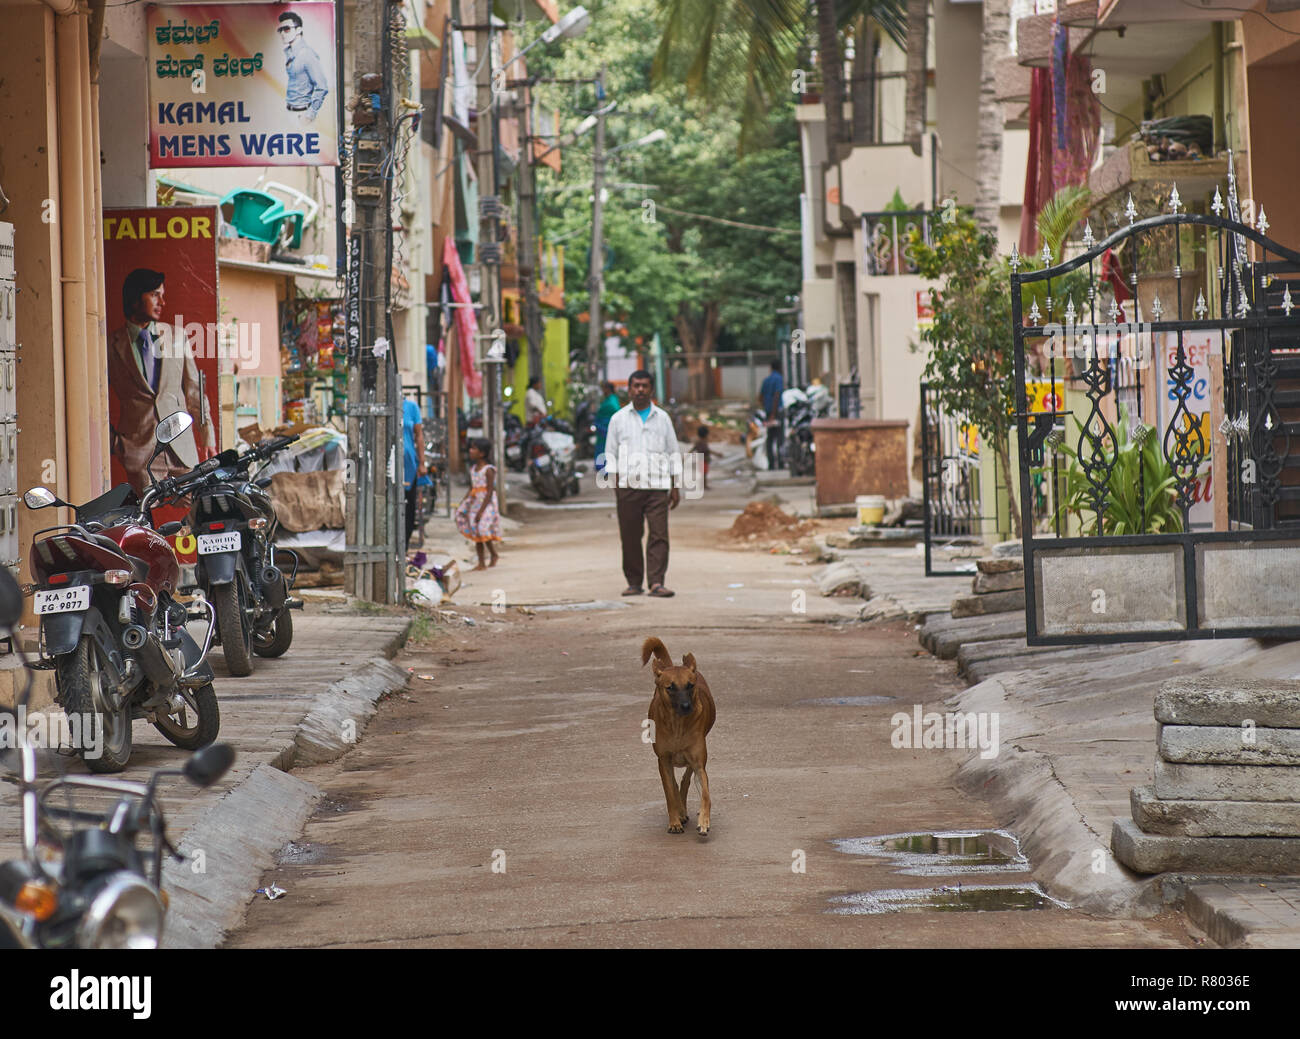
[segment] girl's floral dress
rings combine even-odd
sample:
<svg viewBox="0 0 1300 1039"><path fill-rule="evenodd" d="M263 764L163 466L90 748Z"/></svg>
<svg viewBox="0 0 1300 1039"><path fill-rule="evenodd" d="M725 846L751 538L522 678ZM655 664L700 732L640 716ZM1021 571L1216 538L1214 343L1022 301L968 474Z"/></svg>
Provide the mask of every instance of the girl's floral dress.
<svg viewBox="0 0 1300 1039"><path fill-rule="evenodd" d="M476 525L475 519L487 493L487 473L495 468L488 465L481 465L471 470L471 493L457 508L455 518L457 529L466 537L476 543L502 540L496 492L493 492Z"/></svg>

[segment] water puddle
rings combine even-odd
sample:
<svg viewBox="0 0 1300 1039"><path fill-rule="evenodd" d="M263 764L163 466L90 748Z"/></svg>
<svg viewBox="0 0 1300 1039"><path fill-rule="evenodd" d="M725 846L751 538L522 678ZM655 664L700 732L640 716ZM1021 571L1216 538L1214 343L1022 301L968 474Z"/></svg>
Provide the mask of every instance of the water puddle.
<svg viewBox="0 0 1300 1039"><path fill-rule="evenodd" d="M326 859L328 850L325 846L306 842L298 842L290 841L277 853L276 860L278 865L310 865L322 862Z"/></svg>
<svg viewBox="0 0 1300 1039"><path fill-rule="evenodd" d="M832 897L830 913L840 915L875 915L887 913L924 910L950 912L957 911L991 912L1042 909L1069 909L1068 905L1047 895L1035 882L1025 885L946 885L932 889L905 890L901 889L859 893Z"/></svg>
<svg viewBox="0 0 1300 1039"><path fill-rule="evenodd" d="M795 702L794 706L810 705L819 706L858 706L877 705L896 701L896 697L881 695L870 695L866 696L832 697L806 699Z"/></svg>
<svg viewBox="0 0 1300 1039"><path fill-rule="evenodd" d="M1030 864L1022 853L1016 836L1005 830L967 831L927 831L871 837L833 840L832 844L843 853L889 859L897 872L904 875L934 877L983 874L1029 872Z"/></svg>
<svg viewBox="0 0 1300 1039"><path fill-rule="evenodd" d="M553 603L529 606L535 612L589 611L594 610L620 609L628 607L630 604L624 602L595 600L597 601Z"/></svg>
<svg viewBox="0 0 1300 1039"><path fill-rule="evenodd" d="M845 915L868 915L918 910L995 912L1040 909L1069 909L1068 905L1047 894L1036 882L967 884L961 878L1022 873L1029 873L1030 865L1015 835L1005 830L953 830L949 831L925 831L835 840L831 842L840 853L884 859L896 873L909 876L947 878L945 883L929 889L894 889L846 894L830 898L830 913Z"/></svg>

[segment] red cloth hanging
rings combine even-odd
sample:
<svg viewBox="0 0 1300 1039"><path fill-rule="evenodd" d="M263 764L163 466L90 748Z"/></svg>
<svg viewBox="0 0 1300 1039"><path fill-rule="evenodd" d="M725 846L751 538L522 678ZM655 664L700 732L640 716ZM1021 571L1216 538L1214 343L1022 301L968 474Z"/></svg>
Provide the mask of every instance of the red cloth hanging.
<svg viewBox="0 0 1300 1039"><path fill-rule="evenodd" d="M449 235L444 240L444 250L443 261L449 275L453 300L458 304L464 304L454 308L455 319L461 360L461 370L466 396L479 397L482 393L482 377L476 365L476 349L477 323L474 309L468 305L472 302L467 279L453 238Z"/></svg>

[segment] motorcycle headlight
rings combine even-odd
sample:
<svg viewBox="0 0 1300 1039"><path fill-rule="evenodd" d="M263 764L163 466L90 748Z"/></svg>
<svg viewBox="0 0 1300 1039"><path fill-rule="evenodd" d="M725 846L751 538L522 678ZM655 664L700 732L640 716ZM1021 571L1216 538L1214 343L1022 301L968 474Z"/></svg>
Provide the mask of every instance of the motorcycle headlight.
<svg viewBox="0 0 1300 1039"><path fill-rule="evenodd" d="M84 915L77 932L78 946L83 949L155 949L160 945L165 910L156 893L143 879L132 873L114 873L94 897Z"/></svg>

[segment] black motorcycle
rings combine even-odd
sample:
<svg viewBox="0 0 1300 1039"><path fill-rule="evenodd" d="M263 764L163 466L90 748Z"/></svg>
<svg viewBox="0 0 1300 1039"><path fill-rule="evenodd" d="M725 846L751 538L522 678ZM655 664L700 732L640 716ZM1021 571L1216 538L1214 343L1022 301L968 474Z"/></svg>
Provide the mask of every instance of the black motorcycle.
<svg viewBox="0 0 1300 1039"><path fill-rule="evenodd" d="M37 755L30 741L22 738L15 752L22 827L22 858L0 863L0 949L100 949L157 948L161 940L167 902L161 884L164 853L183 859L168 839L163 812L155 795L160 778L182 775L200 787L217 782L234 761L234 751L226 744L211 744L196 752L181 769L156 769L147 783L75 775L63 776L37 789ZM0 567L0 626L10 632L22 614L22 593L7 569ZM107 792L121 795L105 813L77 808L72 803L72 793L78 789L100 794ZM31 674L24 666L25 681L16 696L15 711L25 711L30 699ZM137 846L142 834L150 839L147 852ZM15 651L26 666L21 647L15 642Z"/></svg>
<svg viewBox="0 0 1300 1039"><path fill-rule="evenodd" d="M267 489L271 478L249 479L248 470L299 439L294 436L274 438L241 455L230 449L217 456L220 464L192 493L188 523L197 541L196 581L216 611L217 640L222 646L230 675L245 676L252 672L254 656L279 657L289 649L293 636L291 612L303 604L289 595L299 566L296 553L273 546L278 523ZM275 564L276 551L292 556L294 568L288 577Z"/></svg>

